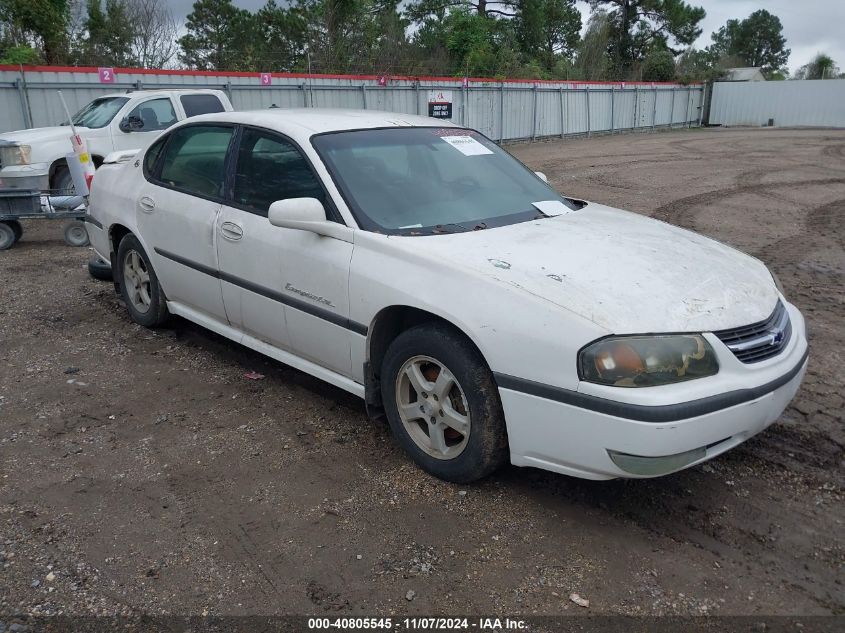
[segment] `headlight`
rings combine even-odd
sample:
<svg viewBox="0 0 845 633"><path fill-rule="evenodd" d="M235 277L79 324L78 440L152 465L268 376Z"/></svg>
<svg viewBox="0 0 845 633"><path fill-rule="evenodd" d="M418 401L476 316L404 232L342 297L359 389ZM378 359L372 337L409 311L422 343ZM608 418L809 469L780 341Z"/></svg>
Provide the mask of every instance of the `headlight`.
<svg viewBox="0 0 845 633"><path fill-rule="evenodd" d="M19 145L9 144L7 145L0 145L0 165L6 166L21 165L26 165L31 163L31 145Z"/></svg>
<svg viewBox="0 0 845 633"><path fill-rule="evenodd" d="M600 340L582 349L579 355L579 371L581 379L590 382L621 387L643 387L669 384L713 375L718 372L718 363L713 349L701 335L658 335L654 336L633 336L611 337Z"/></svg>

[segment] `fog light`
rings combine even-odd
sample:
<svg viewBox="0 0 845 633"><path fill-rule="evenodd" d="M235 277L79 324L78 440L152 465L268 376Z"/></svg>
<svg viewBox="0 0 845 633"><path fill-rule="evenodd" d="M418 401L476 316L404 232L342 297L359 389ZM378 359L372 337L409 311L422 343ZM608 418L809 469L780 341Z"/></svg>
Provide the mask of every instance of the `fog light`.
<svg viewBox="0 0 845 633"><path fill-rule="evenodd" d="M614 464L622 470L631 474L645 476L661 475L681 469L706 456L706 446L689 451L673 455L654 457L637 456L608 450L609 455Z"/></svg>

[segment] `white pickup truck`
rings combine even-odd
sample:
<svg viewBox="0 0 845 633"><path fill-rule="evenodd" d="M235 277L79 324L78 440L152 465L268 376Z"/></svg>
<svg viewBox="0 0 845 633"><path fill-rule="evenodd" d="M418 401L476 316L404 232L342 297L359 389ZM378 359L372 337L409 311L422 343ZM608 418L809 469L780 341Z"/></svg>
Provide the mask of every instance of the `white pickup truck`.
<svg viewBox="0 0 845 633"><path fill-rule="evenodd" d="M88 149L97 168L104 158L110 152L143 148L174 123L196 115L234 110L223 91L205 89L148 90L109 94L96 98L80 110L72 119L77 131L87 143ZM65 123L59 126L30 129L0 134L0 188L44 190L68 190L73 186L65 158L72 150L70 139L72 129Z"/></svg>

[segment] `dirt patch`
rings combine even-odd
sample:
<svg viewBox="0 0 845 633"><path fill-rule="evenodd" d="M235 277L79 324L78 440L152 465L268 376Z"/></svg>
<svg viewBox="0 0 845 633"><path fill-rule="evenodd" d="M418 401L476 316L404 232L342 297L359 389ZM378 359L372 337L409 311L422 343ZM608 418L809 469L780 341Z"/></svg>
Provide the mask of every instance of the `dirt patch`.
<svg viewBox="0 0 845 633"><path fill-rule="evenodd" d="M754 253L770 266L809 321L812 354L807 378L792 406L770 430L709 463L659 480L595 483L528 469L507 468L479 485L460 487L435 480L414 467L393 444L386 427L367 422L362 402L311 377L260 356L182 320L156 332L132 325L108 284L90 279L85 268L90 251L63 246L58 225L27 223L23 241L0 260L0 613L96 614L477 613L565 614L586 611L568 600L571 592L590 600L589 613L662 614L843 614L843 420L845 277L845 133L826 131L713 130L618 136L519 146L510 149L567 194L630 209L690 228ZM244 379L248 370L267 376L258 382Z"/></svg>

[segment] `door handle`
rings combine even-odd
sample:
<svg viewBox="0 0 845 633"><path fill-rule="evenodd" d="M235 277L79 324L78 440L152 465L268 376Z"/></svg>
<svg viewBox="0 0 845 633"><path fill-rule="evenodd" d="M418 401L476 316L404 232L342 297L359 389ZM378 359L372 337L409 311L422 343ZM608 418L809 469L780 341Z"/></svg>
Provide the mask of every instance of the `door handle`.
<svg viewBox="0 0 845 633"><path fill-rule="evenodd" d="M150 196L144 196L139 199L139 205L142 211L146 213L152 213L155 209L156 203Z"/></svg>
<svg viewBox="0 0 845 633"><path fill-rule="evenodd" d="M232 222L226 221L221 224L220 233L226 239L232 241L237 241L243 238L243 228Z"/></svg>

